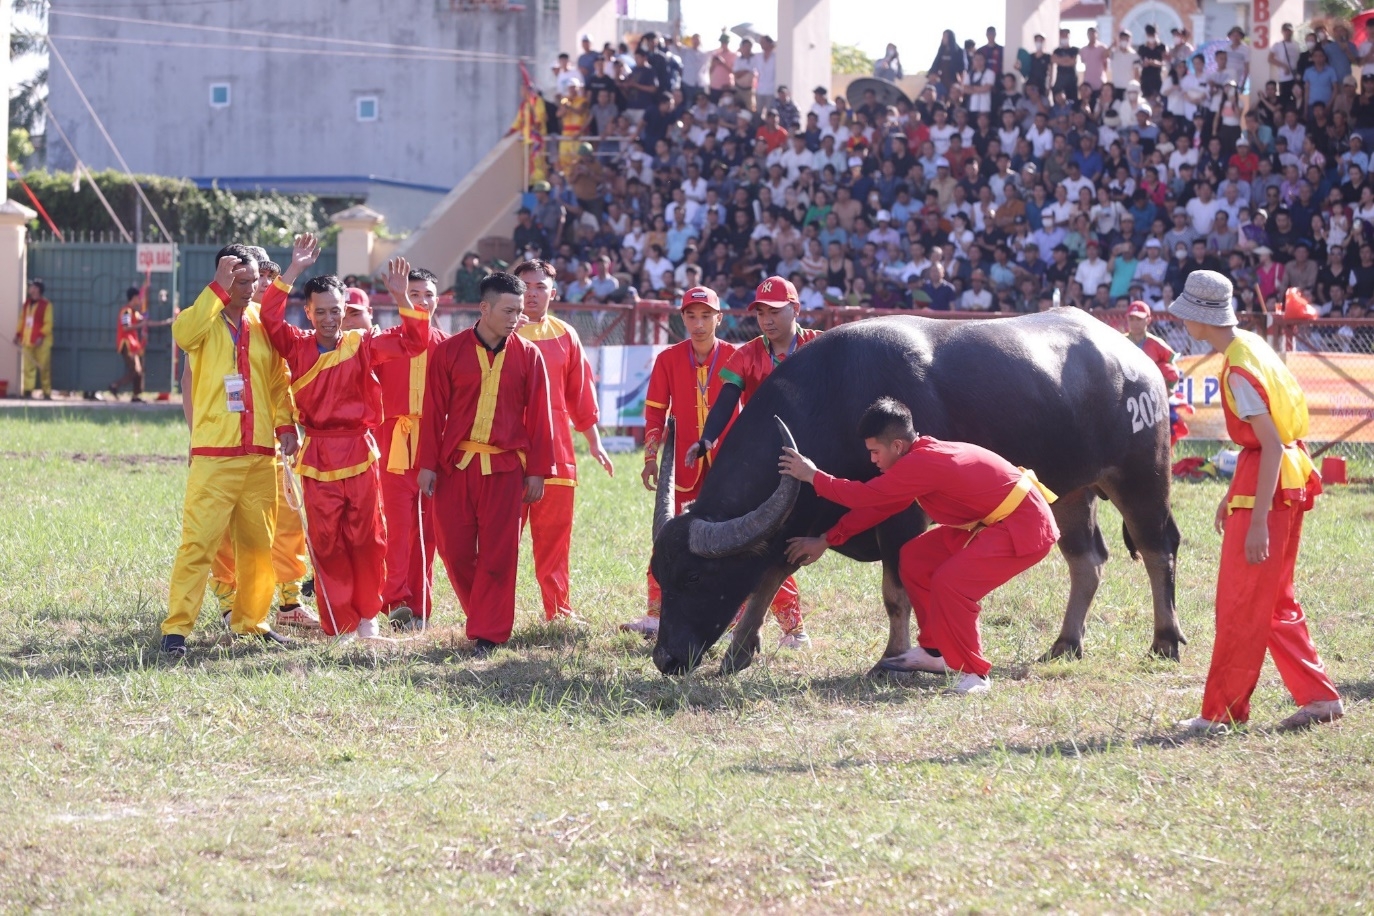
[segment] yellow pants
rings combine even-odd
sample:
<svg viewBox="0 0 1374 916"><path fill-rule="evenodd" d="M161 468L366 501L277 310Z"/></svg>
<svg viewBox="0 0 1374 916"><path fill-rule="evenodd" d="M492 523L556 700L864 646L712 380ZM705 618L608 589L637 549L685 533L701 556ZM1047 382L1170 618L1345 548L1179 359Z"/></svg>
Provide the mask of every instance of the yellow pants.
<svg viewBox="0 0 1374 916"><path fill-rule="evenodd" d="M21 349L24 370L21 382L21 393L27 393L36 389L39 378L41 377L43 393L50 395L52 388L52 338L48 337L36 346L25 346Z"/></svg>
<svg viewBox="0 0 1374 916"><path fill-rule="evenodd" d="M277 473L278 489L278 514L271 552L272 566L276 584L281 588L279 598L283 604L299 603L299 582L306 576L308 555L304 531L298 513L289 506L286 495L285 466L279 466ZM234 541L227 530L212 564L210 575L212 591L221 602L231 601L236 588Z"/></svg>
<svg viewBox="0 0 1374 916"><path fill-rule="evenodd" d="M238 589L229 628L241 634L268 632L267 619L274 589L271 549L277 514L276 458L255 455L229 458L193 457L184 501L182 539L171 574L168 615L162 626L163 635L190 635L199 614L213 558L228 532L236 546L235 565Z"/></svg>

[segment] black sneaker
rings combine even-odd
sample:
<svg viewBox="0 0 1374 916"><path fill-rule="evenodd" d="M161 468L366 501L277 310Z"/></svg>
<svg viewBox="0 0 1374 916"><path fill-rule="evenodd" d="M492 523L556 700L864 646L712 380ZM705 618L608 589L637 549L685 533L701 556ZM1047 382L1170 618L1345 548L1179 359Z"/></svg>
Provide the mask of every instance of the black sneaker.
<svg viewBox="0 0 1374 916"><path fill-rule="evenodd" d="M474 641L473 654L475 658L485 658L492 654L499 646L499 644L483 638L479 638Z"/></svg>
<svg viewBox="0 0 1374 916"><path fill-rule="evenodd" d="M389 611L387 615L391 628L397 630L401 630L406 628L414 618L414 613L411 608L406 605L402 604Z"/></svg>
<svg viewBox="0 0 1374 916"><path fill-rule="evenodd" d="M172 656L181 657L185 656L188 651L185 637L180 635L170 634L162 637L160 649L162 653Z"/></svg>
<svg viewBox="0 0 1374 916"><path fill-rule="evenodd" d="M239 639L252 640L260 640L269 645L277 645L281 648L295 648L295 640L291 640L274 630L268 630L268 633L248 633L238 634Z"/></svg>
<svg viewBox="0 0 1374 916"><path fill-rule="evenodd" d="M314 582L314 576L303 581L301 585L301 594L305 597L309 598L314 597L315 593Z"/></svg>

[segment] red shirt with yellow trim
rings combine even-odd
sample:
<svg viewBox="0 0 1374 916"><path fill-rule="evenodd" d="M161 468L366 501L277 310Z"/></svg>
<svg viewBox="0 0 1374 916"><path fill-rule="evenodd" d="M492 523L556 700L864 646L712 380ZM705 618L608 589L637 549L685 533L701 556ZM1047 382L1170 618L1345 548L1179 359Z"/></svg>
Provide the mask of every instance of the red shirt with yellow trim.
<svg viewBox="0 0 1374 916"><path fill-rule="evenodd" d="M36 300L27 299L23 302L16 331L22 346L36 347L53 334L53 313L50 301L41 297Z"/></svg>
<svg viewBox="0 0 1374 916"><path fill-rule="evenodd" d="M276 455L276 436L295 429L285 364L264 333L258 304L248 304L237 327L230 322L223 308L230 295L214 282L199 295L191 307L181 311L172 324L172 335L178 346L186 352L191 373L191 390L183 395L192 398L194 420L191 437L192 456L233 457L248 455ZM245 382L242 399L243 411L230 411L225 376L241 375Z"/></svg>
<svg viewBox="0 0 1374 916"><path fill-rule="evenodd" d="M378 382L373 373L373 366L415 355L424 349L429 320L427 312L401 308L402 332L396 335L357 330L344 332L334 350L321 350L315 331L306 331L286 323L285 312L290 286L278 279L264 292L260 317L273 347L283 356L290 370L297 417L306 434L296 466L301 476L323 481L343 479L364 472L379 455L370 430L380 423Z"/></svg>
<svg viewBox="0 0 1374 916"><path fill-rule="evenodd" d="M539 347L513 333L495 351L487 349L472 327L446 339L436 347L427 372L418 467L447 473L460 466L466 468L476 460L483 474L520 470L525 476L554 477L553 440L553 423L549 406L549 384Z"/></svg>
<svg viewBox="0 0 1374 916"><path fill-rule="evenodd" d="M405 360L392 360L375 367L375 374L381 386L381 407L385 424L393 424L389 436L384 432L385 441L381 444L387 455L387 471L400 474L415 468L418 456L427 369L437 346L451 336L430 324L426 346L424 351ZM395 335L401 328L392 328L382 333Z"/></svg>
<svg viewBox="0 0 1374 916"><path fill-rule="evenodd" d="M1228 494L1228 510L1254 508L1261 455L1260 441L1248 417L1241 417L1230 385L1236 377L1248 382L1261 399L1273 421L1283 447L1279 478L1271 508L1281 509L1293 506L1305 511L1310 509L1322 489L1321 479L1303 441L1308 432L1309 416L1304 393L1298 381L1264 340L1251 332L1238 330L1225 352L1221 376L1222 404L1228 434L1241 450Z"/></svg>
<svg viewBox="0 0 1374 916"><path fill-rule="evenodd" d="M1175 361L1178 355L1164 340L1154 335L1147 333L1140 342L1131 341L1155 363L1171 391L1180 379L1180 373Z"/></svg>
<svg viewBox="0 0 1374 916"><path fill-rule="evenodd" d="M790 352L774 353L767 338L761 335L737 348L721 374L725 383L737 385L742 391L740 402L741 408L772 371L786 359ZM791 352L820 336L821 331L797 327Z"/></svg>
<svg viewBox="0 0 1374 916"><path fill-rule="evenodd" d="M577 471L572 432L589 430L599 422L599 415L593 374L576 330L571 325L547 313L541 321L528 323L518 328L519 335L537 346L543 357L549 381L549 401L553 424L553 445L555 476L547 481L552 484L576 485Z"/></svg>
<svg viewBox="0 0 1374 916"><path fill-rule="evenodd" d="M851 509L824 537L834 547L916 503L934 523L958 527L978 523L999 508L1020 482L1025 472L994 452L970 443L944 441L922 435L913 443L911 450L886 471L868 482L849 481L818 471L813 484L818 496ZM1060 534L1048 504L1034 486L1016 509L998 524L1005 525L1018 556L1039 552L1057 540Z"/></svg>
<svg viewBox="0 0 1374 916"><path fill-rule="evenodd" d="M132 305L126 305L120 309L117 322L116 347L117 352L122 352L126 350L132 355L142 355L146 349L146 344L143 337L145 318L141 310Z"/></svg>
<svg viewBox="0 0 1374 916"><path fill-rule="evenodd" d="M715 402L724 383L723 371L738 348L729 342L716 339L711 355L699 364L690 339L671 346L656 357L649 381L645 407L645 460L653 460L657 455L670 412L676 423L675 488L680 493L692 492L699 487L711 457L690 469L685 466L685 455L692 444L701 438L710 408Z"/></svg>

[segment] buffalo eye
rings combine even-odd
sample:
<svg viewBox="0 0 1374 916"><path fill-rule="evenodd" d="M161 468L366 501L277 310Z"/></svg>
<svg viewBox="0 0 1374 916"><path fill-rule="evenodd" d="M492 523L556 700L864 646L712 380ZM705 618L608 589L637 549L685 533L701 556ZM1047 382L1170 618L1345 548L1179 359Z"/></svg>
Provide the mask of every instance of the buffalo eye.
<svg viewBox="0 0 1374 916"><path fill-rule="evenodd" d="M684 578L685 584L692 585L698 584L700 581L700 576L698 572L693 571L687 573Z"/></svg>

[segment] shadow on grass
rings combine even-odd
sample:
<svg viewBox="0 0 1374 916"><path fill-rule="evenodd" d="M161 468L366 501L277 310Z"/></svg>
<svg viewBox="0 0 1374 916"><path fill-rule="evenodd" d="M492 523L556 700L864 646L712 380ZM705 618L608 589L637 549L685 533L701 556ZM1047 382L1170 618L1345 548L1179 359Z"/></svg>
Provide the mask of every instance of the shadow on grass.
<svg viewBox="0 0 1374 916"><path fill-rule="evenodd" d="M26 636L18 646L0 655L0 681L112 678L182 668L222 680L230 690L234 681L261 676L307 677L316 672L347 670L383 675L435 696L444 704L469 707L480 704L614 720L637 716L668 716L687 711L740 711L757 704L805 703L852 708L897 706L922 699L929 685L911 675L868 677L861 671L818 678L776 667L765 657L739 676L717 675L718 653L697 673L679 678L662 677L650 660L651 644L631 635L616 636L554 624L521 628L507 646L486 659L476 659L458 627L437 628L426 635L388 641L338 645L322 637L300 639L296 648L284 649L203 629L191 638L191 652L181 660L160 655L158 630L144 626L74 634L55 632Z"/></svg>

